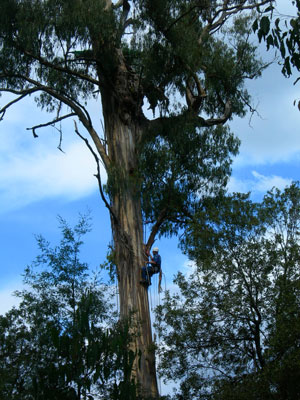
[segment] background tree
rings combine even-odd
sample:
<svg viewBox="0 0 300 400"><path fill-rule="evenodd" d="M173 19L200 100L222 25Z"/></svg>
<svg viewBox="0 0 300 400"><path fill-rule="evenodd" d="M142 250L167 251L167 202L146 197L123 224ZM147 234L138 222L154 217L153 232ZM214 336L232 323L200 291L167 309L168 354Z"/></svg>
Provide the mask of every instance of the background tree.
<svg viewBox="0 0 300 400"><path fill-rule="evenodd" d="M100 281L97 274L91 277L88 273L88 266L79 259L82 237L89 231L89 224L85 218L81 218L78 224L72 230L64 220L60 220L62 238L59 246L52 248L42 236L37 237L40 253L32 265L25 269L24 282L28 289L17 293L21 300L19 307L11 310L4 316L0 316L0 397L14 400L41 399L50 400L136 399L136 387L130 376L135 355L129 348L130 340L129 325L117 321L116 311L112 305L109 287Z"/></svg>
<svg viewBox="0 0 300 400"><path fill-rule="evenodd" d="M14 95L0 108L1 119L9 108L27 96L34 95L38 106L56 114L52 120L30 128L35 138L39 129L72 117L80 121L81 127L75 122L75 132L83 139L95 158L98 168L97 176L101 195L110 212L114 245L114 254L119 286L121 316L127 317L133 313L140 324L140 334L132 344L134 353L140 353L140 359L132 371L143 393L154 397L158 396L147 292L146 288L140 285L140 268L145 263L143 242L150 248L157 234L174 233L190 219L196 204L203 198L224 188L230 169L231 157L237 153L238 142L224 124L234 115L243 116L250 97L244 87L245 79L259 76L264 65L256 58L254 46L249 43L250 16L242 17L242 12L255 10L258 5L269 4L272 0L232 0L196 1L150 0L133 1L121 0L114 3L110 0L2 0L0 7L0 92ZM109 200L106 199L101 186L99 160L103 163L108 175L107 190ZM98 100L99 114L95 118L90 114L88 104L93 97ZM143 216L152 226L148 240L143 237ZM104 120L104 133L97 132L95 126L101 112ZM154 119L150 119L143 104L152 110ZM79 131L84 128L92 143Z"/></svg>
<svg viewBox="0 0 300 400"><path fill-rule="evenodd" d="M210 213L212 222L205 234L213 237L209 248L202 232L202 224L190 226L189 237L183 244L185 250L196 263L189 277L178 274L175 280L179 288L179 294L168 294L158 313L158 324L162 337L162 355L161 370L165 378L181 382L175 399L263 399L294 399L299 397L299 341L300 337L299 312L300 290L299 282L300 186L296 182L282 192L274 189L265 196L262 204L255 204L239 195L226 200L220 213L216 214L214 207L208 204L205 211Z"/></svg>

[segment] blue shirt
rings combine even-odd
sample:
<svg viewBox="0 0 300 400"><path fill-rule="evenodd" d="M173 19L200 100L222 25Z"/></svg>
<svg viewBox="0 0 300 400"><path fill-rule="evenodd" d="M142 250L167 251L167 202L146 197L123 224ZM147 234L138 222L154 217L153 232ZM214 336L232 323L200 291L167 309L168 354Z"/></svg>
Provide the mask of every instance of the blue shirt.
<svg viewBox="0 0 300 400"><path fill-rule="evenodd" d="M158 254L154 254L153 257L153 261L155 262L154 267L157 267L160 272L161 266L161 256Z"/></svg>

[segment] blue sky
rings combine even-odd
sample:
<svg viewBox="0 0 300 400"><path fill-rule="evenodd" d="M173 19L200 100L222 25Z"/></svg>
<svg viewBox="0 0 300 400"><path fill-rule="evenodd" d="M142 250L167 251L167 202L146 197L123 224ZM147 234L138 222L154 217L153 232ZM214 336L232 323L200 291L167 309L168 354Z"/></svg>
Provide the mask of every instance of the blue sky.
<svg viewBox="0 0 300 400"><path fill-rule="evenodd" d="M39 131L39 138L35 139L26 128L42 121L47 121L49 116L39 112L32 101L27 100L8 111L0 125L0 250L1 254L0 267L1 276L0 287L0 313L6 312L16 300L11 295L13 291L21 287L23 269L38 255L34 234L41 234L55 244L59 236L57 215L62 215L71 225L77 222L78 214L90 210L93 221L93 231L87 235L83 256L93 269L103 262L111 236L108 213L100 199L96 180L93 176L95 169L94 161L83 144L75 137L72 124L64 124L63 153L58 150L59 134L53 127ZM293 85L296 75L290 79L285 79L280 72L281 67L275 63L263 73L262 77L255 81L249 81L247 85L260 116L254 114L250 122L250 115L243 119L234 119L230 124L232 129L242 141L240 153L233 163L233 174L229 184L230 191L252 192L253 199L260 199L266 191L274 186L283 188L293 180L300 180L300 112L293 105L293 101L299 98L299 85ZM176 240L161 240L157 244L160 248L163 261L163 268L169 285L174 274L179 270L185 270L188 262L178 249ZM279 2L281 12L289 13L289 2L283 0ZM264 46L261 46L261 54L265 60L272 60L274 53L266 53ZM94 112L98 112L97 105L93 104ZM101 176L105 181L105 172ZM5 101L0 99L0 105Z"/></svg>

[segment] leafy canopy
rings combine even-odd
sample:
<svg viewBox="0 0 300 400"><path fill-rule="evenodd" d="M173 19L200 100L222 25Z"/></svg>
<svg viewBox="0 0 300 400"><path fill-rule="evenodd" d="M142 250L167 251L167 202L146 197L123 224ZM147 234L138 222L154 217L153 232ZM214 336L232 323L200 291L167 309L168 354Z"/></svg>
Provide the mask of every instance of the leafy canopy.
<svg viewBox="0 0 300 400"><path fill-rule="evenodd" d="M143 207L144 219L151 222L162 220L161 232L176 232L191 212L201 193L206 195L225 187L230 170L231 158L238 152L238 141L224 124L234 115L244 116L251 99L244 85L245 79L259 77L264 66L257 56L255 47L249 40L252 17L250 13L257 5L269 3L269 0L255 1L211 1L163 0L120 1L113 3L108 0L2 0L0 8L0 93L10 92L16 97L0 109L1 118L10 107L27 96L33 95L40 107L56 113L53 120L31 129L35 137L39 128L59 122L64 119L77 116L91 137L97 150L94 156L102 158L108 173L108 191L112 198L114 191L138 181ZM138 167L125 178L110 160L114 153L111 149L113 139L96 131L93 115L88 112L91 99L99 100L100 93L105 119L109 111L126 124L133 123L135 132L144 132L136 138ZM153 111L154 119L150 118L147 106Z"/></svg>

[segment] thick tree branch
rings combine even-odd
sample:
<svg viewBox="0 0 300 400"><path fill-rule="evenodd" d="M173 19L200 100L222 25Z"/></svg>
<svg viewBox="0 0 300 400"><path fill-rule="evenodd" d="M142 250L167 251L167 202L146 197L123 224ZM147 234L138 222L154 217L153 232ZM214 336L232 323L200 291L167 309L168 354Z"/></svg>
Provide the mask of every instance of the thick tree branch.
<svg viewBox="0 0 300 400"><path fill-rule="evenodd" d="M199 127L209 127L226 123L230 118L232 114L232 107L231 102L229 99L224 106L224 114L217 118L210 118L206 119L202 117L196 115L191 111L186 111L187 116L189 113L193 119L194 118L197 123ZM164 124L172 122L175 126L177 122L181 120L183 116L182 114L174 116L168 117L160 117L153 120L148 120L148 127L152 133L153 132L155 136L158 136ZM147 135L148 131L145 131L145 136Z"/></svg>
<svg viewBox="0 0 300 400"><path fill-rule="evenodd" d="M187 80L186 85L186 101L189 109L193 111L198 113L200 109L203 99L207 96L205 91L201 85L200 81L196 74L192 74L192 76ZM196 94L194 93L193 86L196 86Z"/></svg>
<svg viewBox="0 0 300 400"><path fill-rule="evenodd" d="M223 115L218 118L213 118L205 119L201 117L198 117L200 122L203 127L209 127L226 123L230 118L232 114L232 107L231 102L232 101L228 100L225 105L224 111Z"/></svg>
<svg viewBox="0 0 300 400"><path fill-rule="evenodd" d="M167 215L167 207L163 208L158 217L156 222L153 226L147 242L146 244L146 248L149 252L154 242L156 236L161 226L166 219Z"/></svg>
<svg viewBox="0 0 300 400"><path fill-rule="evenodd" d="M123 7L124 0L119 0L118 2L112 5L113 9L117 9L121 7L122 5Z"/></svg>

